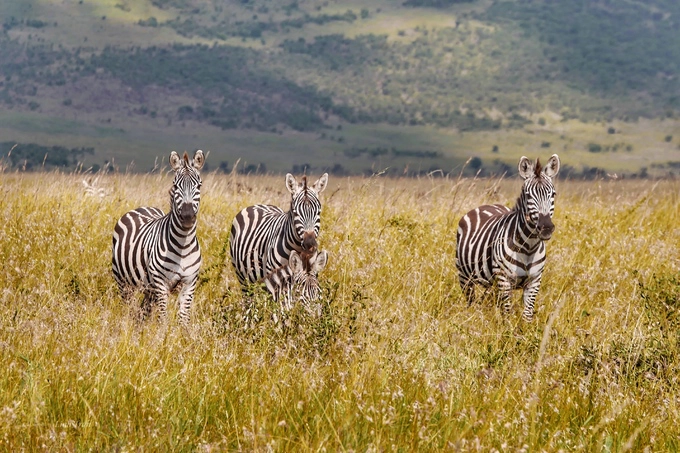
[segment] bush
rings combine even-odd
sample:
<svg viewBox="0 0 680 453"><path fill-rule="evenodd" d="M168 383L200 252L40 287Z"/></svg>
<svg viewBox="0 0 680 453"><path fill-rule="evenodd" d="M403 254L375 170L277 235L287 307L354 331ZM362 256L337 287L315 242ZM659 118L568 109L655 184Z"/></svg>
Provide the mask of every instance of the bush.
<svg viewBox="0 0 680 453"><path fill-rule="evenodd" d="M69 149L61 146L45 146L33 143L25 144L17 143L13 141L0 143L0 155L7 156L11 149L11 153L8 158L14 168L18 168L29 171L34 170L49 169L53 168L72 169L76 167L86 154L94 155L94 148L85 148L85 147Z"/></svg>
<svg viewBox="0 0 680 453"><path fill-rule="evenodd" d="M592 153L598 153L602 151L602 147L600 144L594 143L589 143L587 146L588 151Z"/></svg>

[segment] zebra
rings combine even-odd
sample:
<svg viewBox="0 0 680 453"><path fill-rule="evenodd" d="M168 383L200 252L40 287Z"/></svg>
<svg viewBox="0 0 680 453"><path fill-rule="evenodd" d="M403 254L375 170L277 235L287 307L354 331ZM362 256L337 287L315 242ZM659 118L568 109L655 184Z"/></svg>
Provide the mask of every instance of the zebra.
<svg viewBox="0 0 680 453"><path fill-rule="evenodd" d="M285 212L276 206L258 204L244 208L234 218L230 232L230 249L231 261L242 286L262 281L271 272L287 264L292 251L314 253L317 249L317 238L319 233L321 205L318 195L326 188L329 174L325 173L309 187L305 175L300 183L289 172L286 176L286 186L291 195L291 203L289 211Z"/></svg>
<svg viewBox="0 0 680 453"><path fill-rule="evenodd" d="M164 319L167 313L168 294L179 287L179 317L182 324L187 325L190 318L190 310L201 264L201 255L196 233L196 219L199 208L201 181L199 172L205 161L203 150L197 150L190 161L186 151L181 159L175 150L170 153L169 161L175 175L170 193L171 209L166 216L161 209L150 207L141 207L124 214L116 224L113 235L112 260L113 274L124 300L129 301L136 289L143 288L142 317L146 318L150 313L153 304L157 304L160 316Z"/></svg>
<svg viewBox="0 0 680 453"><path fill-rule="evenodd" d="M327 251L310 253L305 252L299 253L293 250L290 255L288 264L275 269L264 278L265 286L276 302L280 302L282 311L291 310L294 302L300 300L305 307L309 307L310 303L320 299L320 288L317 275L325 268L328 258Z"/></svg>
<svg viewBox="0 0 680 453"><path fill-rule="evenodd" d="M485 287L496 286L505 312L509 312L511 290L522 288L524 308L522 315L525 321L532 321L535 300L540 287L546 256L545 242L550 239L555 228L551 219L554 212L555 189L552 180L559 172L560 162L558 155L553 154L543 169L538 158L535 164L525 156L521 157L518 166L519 174L524 180L522 191L513 209L498 204L481 206L467 213L459 222L457 233L456 266L459 274L459 282L470 306L474 297L474 283Z"/></svg>

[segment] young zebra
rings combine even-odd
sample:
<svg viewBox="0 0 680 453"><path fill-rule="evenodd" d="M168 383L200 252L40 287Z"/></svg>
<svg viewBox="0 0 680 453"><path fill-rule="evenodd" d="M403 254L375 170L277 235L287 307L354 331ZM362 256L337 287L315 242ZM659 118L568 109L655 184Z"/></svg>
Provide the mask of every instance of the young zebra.
<svg viewBox="0 0 680 453"><path fill-rule="evenodd" d="M545 263L545 241L549 240L555 228L551 220L554 210L555 190L551 179L559 173L560 163L558 155L554 153L543 170L538 159L535 164L525 157L520 158L518 167L520 176L525 179L520 197L515 207L511 209L499 204L481 206L469 212L460 220L457 232L457 243L456 264L459 274L459 281L470 305L473 300L475 283L487 287L497 285L505 312L509 312L511 291L522 287L524 304L523 317L526 321L532 321L535 300L540 287L542 274Z"/></svg>
<svg viewBox="0 0 680 453"><path fill-rule="evenodd" d="M280 302L282 311L290 310L295 302L299 300L309 309L311 302L318 300L320 296L320 287L317 276L326 267L328 255L326 251L310 253L305 252L299 253L293 250L290 255L288 264L274 270L267 275L264 280L266 287L273 297L275 301Z"/></svg>
<svg viewBox="0 0 680 453"><path fill-rule="evenodd" d="M198 149L191 161L185 152L182 160L174 150L170 155L170 164L175 173L173 185L170 190L171 210L167 216L158 208L143 207L130 211L121 217L114 229L112 266L114 276L123 298L127 300L140 288L144 290L143 317L148 316L154 303L158 305L160 317L166 318L168 294L181 285L179 297L179 317L182 324L189 324L190 311L201 263L201 254L196 235L196 217L199 209L201 181L199 171L204 165L204 153Z"/></svg>
<svg viewBox="0 0 680 453"><path fill-rule="evenodd" d="M287 264L292 251L314 253L317 248L317 237L319 233L321 204L317 195L326 188L329 174L325 174L309 187L305 176L300 184L291 174L286 174L286 185L291 195L290 211L286 212L277 207L269 205L256 205L245 208L233 219L230 235L230 250L231 260L241 285L261 281L274 270Z"/></svg>

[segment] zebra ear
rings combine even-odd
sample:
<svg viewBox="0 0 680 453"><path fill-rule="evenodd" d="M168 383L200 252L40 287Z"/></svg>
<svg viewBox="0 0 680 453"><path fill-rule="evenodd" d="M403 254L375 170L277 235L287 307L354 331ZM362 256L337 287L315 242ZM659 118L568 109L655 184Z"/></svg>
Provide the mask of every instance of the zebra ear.
<svg viewBox="0 0 680 453"><path fill-rule="evenodd" d="M295 195L300 189L295 177L291 174L290 173L286 174L286 186L291 194Z"/></svg>
<svg viewBox="0 0 680 453"><path fill-rule="evenodd" d="M535 164L529 159L525 156L521 156L518 166L518 170L520 175L524 180L532 176L534 172Z"/></svg>
<svg viewBox="0 0 680 453"><path fill-rule="evenodd" d="M172 151L169 158L169 162L171 167L174 171L176 171L180 168L181 164L181 160L177 152L176 151Z"/></svg>
<svg viewBox="0 0 680 453"><path fill-rule="evenodd" d="M324 173L312 186L312 190L313 188L317 193L317 194L322 192L326 187L328 180L328 173Z"/></svg>
<svg viewBox="0 0 680 453"><path fill-rule="evenodd" d="M328 255L327 251L323 251L317 255L316 259L312 265L311 270L314 275L318 274L320 272L324 269L327 264Z"/></svg>
<svg viewBox="0 0 680 453"><path fill-rule="evenodd" d="M560 169L560 162L559 158L557 154L553 154L544 168L543 173L547 176L551 178L557 175Z"/></svg>
<svg viewBox="0 0 680 453"><path fill-rule="evenodd" d="M192 165L196 170L201 170L204 164L205 160L204 154L202 150L198 149L195 153L193 158Z"/></svg>
<svg viewBox="0 0 680 453"><path fill-rule="evenodd" d="M288 264L293 273L298 273L303 271L304 270L304 266L301 258L299 254L294 250L292 250L289 259Z"/></svg>

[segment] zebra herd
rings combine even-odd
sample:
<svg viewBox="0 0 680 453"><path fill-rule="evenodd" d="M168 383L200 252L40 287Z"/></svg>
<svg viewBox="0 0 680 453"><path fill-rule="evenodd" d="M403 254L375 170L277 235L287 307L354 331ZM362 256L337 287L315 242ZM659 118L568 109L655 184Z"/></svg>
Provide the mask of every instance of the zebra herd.
<svg viewBox="0 0 680 453"><path fill-rule="evenodd" d="M559 173L560 159L555 153L545 167L524 157L519 160L518 171L524 182L517 204L512 208L497 204L480 206L464 215L460 220L457 231L456 265L462 290L470 305L474 300L474 286L495 287L506 312L510 310L510 296L513 289L523 289L524 310L522 317L531 322L546 257L545 242L549 240L555 228L551 219L554 212L555 189L551 179ZM188 324L201 262L200 248L196 235L196 225L202 180L199 174L205 159L203 151L197 150L191 160L185 151L182 158L173 150L168 160L175 174L170 194L171 208L167 215L157 208L143 207L125 213L114 227L112 263L113 274L124 300L129 300L137 289L143 290L142 316L147 317L155 305L162 319L166 316L168 295L179 288L179 317L182 324ZM282 310L290 310L297 301L307 304L320 298L318 275L328 263L328 252L318 250L321 206L319 195L328 186L327 172L310 186L305 175L300 182L290 174L286 174L286 186L291 195L290 209L286 212L275 206L258 204L244 208L233 220L229 238L231 261L241 286L263 283L275 301L280 302Z"/></svg>

